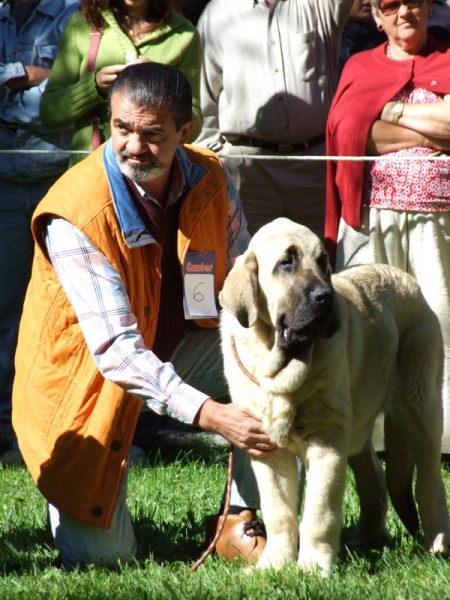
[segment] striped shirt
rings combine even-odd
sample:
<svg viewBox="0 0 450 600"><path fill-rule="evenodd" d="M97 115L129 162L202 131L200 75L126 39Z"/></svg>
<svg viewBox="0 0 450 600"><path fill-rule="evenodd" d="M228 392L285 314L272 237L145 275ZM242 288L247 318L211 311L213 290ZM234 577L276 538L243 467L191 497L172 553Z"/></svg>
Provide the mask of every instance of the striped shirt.
<svg viewBox="0 0 450 600"><path fill-rule="evenodd" d="M272 0L269 5L263 0L221 0L208 3L201 16L198 26L204 49L200 98L204 120L202 130L195 143L219 153L227 141L232 142L242 135L280 144L295 144L309 140L324 132L328 113L337 85L337 71L341 34L352 4L352 0Z"/></svg>
<svg viewBox="0 0 450 600"><path fill-rule="evenodd" d="M153 410L159 414L167 414L187 423L192 423L207 396L188 385L177 375L171 363L161 361L144 343L136 316L132 313L128 294L120 274L83 233L72 224L60 218L50 217L47 224L45 240L50 259L64 290L76 313L88 347L102 376L118 385L129 393L141 399ZM239 196L226 170L224 169L229 197L229 215L227 229L227 273L231 268L237 257L246 250L250 239ZM178 161L174 161L174 175L167 205L179 199L185 184L184 174ZM142 188L136 186L140 194L146 195Z"/></svg>

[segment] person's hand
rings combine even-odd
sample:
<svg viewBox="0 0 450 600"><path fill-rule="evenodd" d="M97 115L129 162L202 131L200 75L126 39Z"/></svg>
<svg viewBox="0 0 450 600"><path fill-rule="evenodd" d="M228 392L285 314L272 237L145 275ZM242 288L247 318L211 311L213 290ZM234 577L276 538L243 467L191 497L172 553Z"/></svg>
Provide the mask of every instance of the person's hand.
<svg viewBox="0 0 450 600"><path fill-rule="evenodd" d="M392 101L391 101L387 103L386 104L381 112L380 119L391 124L393 115L392 114L392 110L396 102Z"/></svg>
<svg viewBox="0 0 450 600"><path fill-rule="evenodd" d="M47 79L50 75L51 70L50 68L46 68L35 66L25 66L25 70L27 74L28 78L28 87L33 87L38 85Z"/></svg>
<svg viewBox="0 0 450 600"><path fill-rule="evenodd" d="M221 404L210 399L207 399L199 411L195 424L208 431L213 431L220 434L232 444L243 450L247 451L254 456L261 457L268 456L276 452L278 448L263 431L261 422L250 415L236 404Z"/></svg>
<svg viewBox="0 0 450 600"><path fill-rule="evenodd" d="M24 66L26 75L8 80L5 85L14 92L24 90L38 85L47 79L52 69L29 65Z"/></svg>
<svg viewBox="0 0 450 600"><path fill-rule="evenodd" d="M434 149L443 153L450 152L450 139L446 138L440 138L429 136L423 136L423 143L419 144L425 147Z"/></svg>
<svg viewBox="0 0 450 600"><path fill-rule="evenodd" d="M95 81L98 92L101 95L106 96L108 92L110 87L115 80L117 76L128 65L112 65L110 66L104 67L98 70L95 75Z"/></svg>

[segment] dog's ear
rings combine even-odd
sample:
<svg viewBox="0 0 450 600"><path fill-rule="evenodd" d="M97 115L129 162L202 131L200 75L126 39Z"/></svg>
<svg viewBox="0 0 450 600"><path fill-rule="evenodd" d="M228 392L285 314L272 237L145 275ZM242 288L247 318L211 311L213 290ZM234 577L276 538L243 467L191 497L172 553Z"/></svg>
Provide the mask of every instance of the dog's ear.
<svg viewBox="0 0 450 600"><path fill-rule="evenodd" d="M256 255L251 251L242 256L238 257L224 284L223 288L219 295L219 301L222 308L234 315L241 325L246 328L253 326L257 318L258 308L258 265Z"/></svg>
<svg viewBox="0 0 450 600"><path fill-rule="evenodd" d="M333 306L332 313L325 329L321 332L320 336L326 339L333 337L341 327L340 310L339 305L339 301L336 293L334 290Z"/></svg>

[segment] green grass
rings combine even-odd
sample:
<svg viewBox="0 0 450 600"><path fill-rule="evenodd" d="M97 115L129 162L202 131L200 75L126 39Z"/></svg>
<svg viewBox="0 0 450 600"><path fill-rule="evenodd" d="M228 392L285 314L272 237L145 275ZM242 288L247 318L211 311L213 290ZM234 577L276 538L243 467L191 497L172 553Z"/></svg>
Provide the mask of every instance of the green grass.
<svg viewBox="0 0 450 600"><path fill-rule="evenodd" d="M175 454L167 450L152 456L148 467L131 467L129 486L129 504L139 544L139 552L134 566L119 566L115 571L94 567L68 572L61 568L56 551L47 544L45 529L45 503L31 480L25 467L0 467L0 599L32 598L37 600L68 599L205 599L250 600L269 599L292 600L300 598L393 600L406 599L450 598L450 563L440 558L426 555L418 542L410 538L391 510L388 516L388 527L394 539L394 545L381 551L374 551L363 557L342 552L332 576L327 579L303 573L293 564L280 571L256 572L250 577L243 573L242 564L210 556L195 574L188 570L203 551L203 517L217 511L226 478L227 455L225 450L205 448L201 451ZM352 480L349 473L344 509L343 538L347 537L357 518L358 508ZM450 473L443 465L443 475L448 492L450 487Z"/></svg>

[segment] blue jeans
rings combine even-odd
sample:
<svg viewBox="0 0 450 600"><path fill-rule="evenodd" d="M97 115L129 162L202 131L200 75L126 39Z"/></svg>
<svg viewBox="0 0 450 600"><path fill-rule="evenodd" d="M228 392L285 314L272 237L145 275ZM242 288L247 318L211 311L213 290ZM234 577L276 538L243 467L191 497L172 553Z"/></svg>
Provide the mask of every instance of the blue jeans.
<svg viewBox="0 0 450 600"><path fill-rule="evenodd" d="M58 177L51 177L27 183L14 183L0 179L0 238L2 250L2 258L0 262L0 427L11 426L12 394L12 387L14 375L14 358L23 303L30 278L34 246L30 225L32 215L37 205Z"/></svg>

